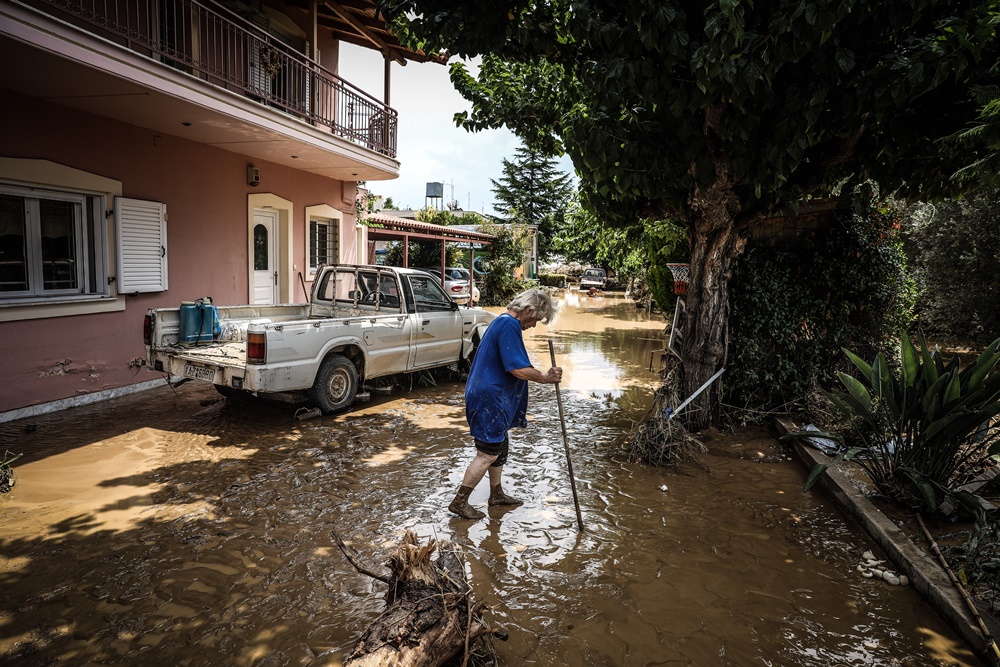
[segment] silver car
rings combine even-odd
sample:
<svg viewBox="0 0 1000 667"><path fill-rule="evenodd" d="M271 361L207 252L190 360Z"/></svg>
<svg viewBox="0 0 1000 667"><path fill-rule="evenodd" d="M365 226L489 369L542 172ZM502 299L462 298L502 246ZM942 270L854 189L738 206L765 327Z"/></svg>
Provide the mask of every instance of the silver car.
<svg viewBox="0 0 1000 667"><path fill-rule="evenodd" d="M604 269L591 267L584 270L580 278L580 290L587 291L591 289L604 290L607 282L607 276Z"/></svg>
<svg viewBox="0 0 1000 667"><path fill-rule="evenodd" d="M473 284L471 304L469 295L470 275L468 269L457 267L446 267L444 289L455 302L461 305L477 305L480 299L480 293L478 288ZM440 281L441 271L437 268L426 267L419 269L432 275Z"/></svg>

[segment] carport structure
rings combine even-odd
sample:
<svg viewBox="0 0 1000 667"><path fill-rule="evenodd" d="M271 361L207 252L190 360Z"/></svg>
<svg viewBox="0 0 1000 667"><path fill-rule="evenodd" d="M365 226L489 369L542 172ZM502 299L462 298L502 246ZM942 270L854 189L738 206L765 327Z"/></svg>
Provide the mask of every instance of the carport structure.
<svg viewBox="0 0 1000 667"><path fill-rule="evenodd" d="M408 248L410 240L429 241L440 241L441 280L443 288L445 283L446 242L466 244L470 251L470 283L469 290L471 298L475 279L475 272L472 267L475 260L475 249L477 245L488 246L495 240L495 236L481 232L450 226L438 225L382 214L373 214L364 220L367 230L367 263L375 265L375 241L403 241L403 268L408 267Z"/></svg>

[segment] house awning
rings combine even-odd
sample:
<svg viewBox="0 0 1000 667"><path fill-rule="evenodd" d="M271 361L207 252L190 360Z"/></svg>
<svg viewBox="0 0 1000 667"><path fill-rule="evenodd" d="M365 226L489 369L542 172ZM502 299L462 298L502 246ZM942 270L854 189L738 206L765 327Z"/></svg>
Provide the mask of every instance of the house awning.
<svg viewBox="0 0 1000 667"><path fill-rule="evenodd" d="M375 264L375 241L401 241L403 250L402 267L409 267L409 240L414 239L425 241L435 241L441 244L440 260L441 282L443 288L445 283L446 256L445 245L450 242L464 244L470 250L470 269L475 263L475 248L490 244L497 238L493 235L457 227L431 224L384 214L373 214L363 221L367 228L368 246L368 263ZM474 271L469 271L473 286L475 282Z"/></svg>
<svg viewBox="0 0 1000 667"><path fill-rule="evenodd" d="M412 238L450 242L473 242L478 244L489 245L495 239L493 235L452 226L438 225L382 214L373 214L361 222L368 227L368 240L400 240L404 238Z"/></svg>

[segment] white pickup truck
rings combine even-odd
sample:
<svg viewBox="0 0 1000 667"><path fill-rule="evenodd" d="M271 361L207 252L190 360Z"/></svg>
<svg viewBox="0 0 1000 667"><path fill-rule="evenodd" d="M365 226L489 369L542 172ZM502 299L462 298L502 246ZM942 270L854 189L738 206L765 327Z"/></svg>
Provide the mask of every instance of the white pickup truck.
<svg viewBox="0 0 1000 667"><path fill-rule="evenodd" d="M425 272L404 268L361 265L329 265L318 270L309 304L217 306L218 324L207 329L209 341L183 343L181 308L153 308L145 315L144 334L147 365L155 370L212 383L224 396L244 392L260 395L304 396L326 414L349 408L364 382L373 378L469 362L485 329L494 316L485 310L457 306L442 289L437 279Z"/></svg>

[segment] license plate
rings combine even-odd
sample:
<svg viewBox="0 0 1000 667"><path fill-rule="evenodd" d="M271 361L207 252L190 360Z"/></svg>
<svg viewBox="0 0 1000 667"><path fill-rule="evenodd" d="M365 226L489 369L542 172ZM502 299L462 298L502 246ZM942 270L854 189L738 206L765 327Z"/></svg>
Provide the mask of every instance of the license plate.
<svg viewBox="0 0 1000 667"><path fill-rule="evenodd" d="M187 364L184 368L184 376L209 381L214 381L216 373L213 369Z"/></svg>

